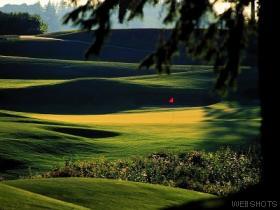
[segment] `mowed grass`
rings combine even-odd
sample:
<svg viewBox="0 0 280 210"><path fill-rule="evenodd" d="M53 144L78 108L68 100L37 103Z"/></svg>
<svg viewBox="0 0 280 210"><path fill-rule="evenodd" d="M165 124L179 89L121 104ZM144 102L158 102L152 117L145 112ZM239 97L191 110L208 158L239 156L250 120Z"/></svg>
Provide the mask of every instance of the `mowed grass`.
<svg viewBox="0 0 280 210"><path fill-rule="evenodd" d="M40 36L3 36L0 40L0 51L2 55L19 56L42 58L59 59L84 60L84 54L93 40L93 34L85 31L75 31L73 32L68 32L58 33L52 34L48 34ZM111 61L131 62L135 63L139 62L156 48L161 34L162 36L162 31L157 29L135 29L133 30L113 30L106 41L98 58L94 57L94 60L98 59L102 60ZM170 34L170 30L169 32L163 32L167 35ZM181 60L185 59L183 54Z"/></svg>
<svg viewBox="0 0 280 210"><path fill-rule="evenodd" d="M49 85L58 84L63 82L66 80L25 80L21 79L17 80L13 79L0 79L0 89L5 89L22 88L31 87L45 85Z"/></svg>
<svg viewBox="0 0 280 210"><path fill-rule="evenodd" d="M24 37L20 40L5 40L0 43L0 51L7 55L15 55L24 57L0 56L0 179L11 179L37 175L71 160L88 160L104 158L113 159L129 159L135 156L146 156L155 152L183 152L195 150L215 150L222 146L230 146L243 147L258 138L260 122L258 102L256 96L255 71L249 68L243 69L246 76L239 83L240 90L230 95L227 101L223 101L212 91L215 77L210 66L174 66L170 76L156 74L155 70L137 70L139 64L131 63L88 61L81 61L88 44L77 41ZM213 198L213 196L197 192L155 185L114 180L75 178L61 178L57 179L20 179L12 181L0 182L0 209L151 209L155 209L205 198ZM115 40L105 47L100 59L120 61L118 57L123 57L125 62L137 62L152 49L135 49L125 45L117 46ZM62 36L57 38L69 39L77 34L66 34ZM175 98L174 105L168 102L171 96Z"/></svg>
<svg viewBox="0 0 280 210"><path fill-rule="evenodd" d="M77 78L94 77L105 77L107 78L114 77L133 76L151 74L155 74L155 71L151 70L147 71L147 70L137 71L138 64L130 63L111 62L91 61L64 60L56 59L49 59L26 57L4 56L0 55L0 79L7 79L44 80L73 79ZM180 67L176 68L176 69L180 70Z"/></svg>
<svg viewBox="0 0 280 210"><path fill-rule="evenodd" d="M224 104L218 104L200 108L191 108L183 110L151 110L144 112L97 115L52 115L32 114L20 113L28 118L13 115L2 112L0 125L1 135L0 146L2 164L7 166L2 176L26 175L38 173L49 169L57 165L63 164L66 160L73 159L96 159L102 157L113 159L126 159L136 156L144 156L156 152L166 151L173 152L181 152L195 150L214 150L222 146L242 146L250 143L258 137L260 121L258 115L258 107L229 107Z"/></svg>
<svg viewBox="0 0 280 210"><path fill-rule="evenodd" d="M25 210L29 210L34 209L39 210L43 209L64 210L74 210L72 209L82 210L89 209L80 206L65 202L45 196L14 187L0 183L0 207L1 209L10 210L19 210L17 209Z"/></svg>
<svg viewBox="0 0 280 210"><path fill-rule="evenodd" d="M210 104L218 100L216 97L212 97L209 93L209 88L213 83L212 79L213 75L208 67L202 66L195 68L192 66L174 66L174 74L169 78L165 77L161 85L155 81L163 79L162 76L155 74L143 78L143 74L152 73L148 71L137 70L135 65L122 63L90 62L83 64L77 61L62 61L43 59L20 58L14 57L2 57L4 67L0 71L2 85L0 85L0 95L1 99L0 108L10 110L28 112L66 114L92 114L113 113L121 111L134 110L147 106L152 107L169 107L168 101L171 96L176 97L176 106L201 106ZM183 88L182 83L185 83L187 87ZM139 81L135 76L140 76ZM8 83L14 84L8 87ZM178 84L174 83L177 79ZM196 78L197 82L193 82Z"/></svg>
<svg viewBox="0 0 280 210"><path fill-rule="evenodd" d="M238 92L234 94L239 97L237 101L221 101L211 90L213 86L214 76L209 66L174 66L174 74L169 76L156 74L146 75L141 71L136 70L137 64L99 62L86 62L10 57L1 57L5 68L1 69L0 102L1 115L0 122L0 164L2 168L0 176L11 177L40 173L61 164L70 159L96 159L102 157L113 159L121 159L148 155L154 152L165 151L178 152L196 150L214 150L222 146L232 145L239 146L245 145L258 138L260 121L258 104L253 101L251 92ZM247 76L243 80L241 90L254 90L254 71L250 69L243 69ZM174 97L176 103L168 104L169 97ZM16 68L17 64L23 68Z"/></svg>
<svg viewBox="0 0 280 210"><path fill-rule="evenodd" d="M58 178L54 179L42 179L20 180L4 182L4 184L0 184L0 193L5 196L0 198L0 203L4 201L4 205L5 209L17 209L16 206L18 202L12 203L16 198L25 201L25 207L20 209L42 209L46 208L55 209L77 209L146 209L158 209L169 206L181 204L200 199L216 198L213 196L208 194L187 190L156 185L114 180L83 178ZM53 203L59 204L56 208L52 208ZM32 195L36 195L30 204L30 199ZM4 193L8 190L8 194Z"/></svg>

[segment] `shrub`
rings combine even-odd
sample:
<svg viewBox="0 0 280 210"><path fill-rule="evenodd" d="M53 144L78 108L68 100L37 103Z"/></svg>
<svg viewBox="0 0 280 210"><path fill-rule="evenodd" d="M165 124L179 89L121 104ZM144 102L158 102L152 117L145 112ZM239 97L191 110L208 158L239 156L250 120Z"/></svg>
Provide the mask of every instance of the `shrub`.
<svg viewBox="0 0 280 210"><path fill-rule="evenodd" d="M43 174L43 177L85 177L104 178L117 179L140 182L159 184L195 190L218 195L225 195L236 192L247 187L259 183L261 171L261 161L260 154L257 149L251 149L246 152L242 151L237 152L229 148L223 148L215 152L207 152L197 151L179 154L163 153L156 153L151 155L146 158L136 158L129 160L120 160L112 161L104 159L100 159L96 161L67 161L63 167L54 168L52 171Z"/></svg>

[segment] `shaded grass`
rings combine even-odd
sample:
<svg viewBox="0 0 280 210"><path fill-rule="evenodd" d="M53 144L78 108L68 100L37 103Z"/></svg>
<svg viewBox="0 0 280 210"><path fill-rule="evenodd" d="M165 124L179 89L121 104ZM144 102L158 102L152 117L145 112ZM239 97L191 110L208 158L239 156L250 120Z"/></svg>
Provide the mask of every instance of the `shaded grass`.
<svg viewBox="0 0 280 210"><path fill-rule="evenodd" d="M57 179L42 179L22 180L10 181L4 183L9 185L60 200L87 207L91 209L157 209L176 204L200 199L213 198L215 197L211 195L192 191L166 187L157 185L153 185L129 182L112 180L100 179L72 178L61 178Z"/></svg>
<svg viewBox="0 0 280 210"><path fill-rule="evenodd" d="M224 145L244 146L258 137L260 123L259 118L257 98L246 93L238 92L234 93L238 103L226 102L210 105L220 100L210 91L213 86L213 75L207 66L175 66L175 73L169 76L159 75L141 75L135 76L137 64L101 62L89 62L7 57L0 57L7 68L1 69L0 73L5 78L13 78L8 80L2 79L2 90L0 87L0 108L17 111L0 111L0 150L2 162L20 162L21 169L16 166L0 171L0 176L9 176L16 177L35 173L47 170L56 165L62 164L66 159L96 159L102 156L111 159L120 159L146 155L159 151L166 151L181 152L193 150L214 150ZM240 89L256 90L256 78L254 69L246 68L244 72ZM175 104L171 105L167 102L171 96L175 98ZM57 80L64 79L58 84L54 84ZM69 64L65 71L60 70ZM89 74L94 77L83 78ZM36 113L49 113L42 115ZM99 78L106 76L111 78ZM30 113L18 113L21 111Z"/></svg>
<svg viewBox="0 0 280 210"><path fill-rule="evenodd" d="M87 160L98 159L104 156L109 159L128 159L134 156L142 156L159 151L181 152L195 150L214 150L224 145L245 146L258 137L260 124L257 103L251 101L257 99L255 92L255 72L251 72L243 81L241 89L246 91L239 91L233 94L239 103L230 106L226 103L208 106L220 100L210 92L213 86L213 77L208 66L175 66L172 71L177 73L169 77L154 75L155 71L137 71L137 64L113 62L89 62L51 59L10 57L0 56L0 108L13 110L17 112L0 111L0 177L9 178L32 175L45 171L70 159L77 160ZM12 188L0 183L0 202L6 209L18 209L20 204L21 209L54 209L83 208L70 203L96 209L155 209L210 196L196 192L134 183L96 179L42 179L38 180L18 180L4 183L18 187ZM48 58L81 59L86 45L76 42L60 42L56 40L45 42L30 40L0 43L0 51L12 55L36 56ZM134 50L107 45L101 57L106 58L113 56L126 57L125 62L135 61L147 54L146 50ZM177 104L170 106L167 101L172 95ZM118 115L107 113L124 112L138 112L142 109L142 113L134 114L123 113ZM48 113L51 115L39 115L35 113ZM44 197L30 192L50 196ZM104 114L108 115L93 116L92 114ZM58 114L77 114L75 115L56 115ZM175 109L182 110L178 114ZM245 100L248 105L242 105ZM19 111L31 113L16 113ZM23 191L18 188L30 191Z"/></svg>
<svg viewBox="0 0 280 210"><path fill-rule="evenodd" d="M89 138L104 138L115 137L119 135L118 133L114 132L105 131L101 130L97 130L81 128L67 127L49 127L49 129L58 132L68 134L76 136L84 137Z"/></svg>
<svg viewBox="0 0 280 210"><path fill-rule="evenodd" d="M126 110L137 109L145 106L149 107L153 106L158 107L166 107L170 106L168 101L171 96L175 97L176 101L176 106L205 106L217 102L219 99L214 95L209 94L209 91L197 89L182 89L160 86L156 86L152 84L134 84L129 82L129 80L103 79L92 78L90 79L79 79L52 85L45 85L33 87L13 89L4 89L0 90L0 96L2 99L0 106L3 109L26 112L66 114L93 114L112 113Z"/></svg>
<svg viewBox="0 0 280 210"><path fill-rule="evenodd" d="M138 71L137 68L138 64L134 64L115 62L82 61L68 60L50 59L36 58L22 57L4 56L0 56L0 79L20 79L53 80L61 80L78 78L87 77L108 77L106 78L114 77L131 76L151 74L155 74L155 71L150 70L146 70Z"/></svg>
<svg viewBox="0 0 280 210"><path fill-rule="evenodd" d="M44 39L44 36L37 37L35 36L31 38L25 37L15 37L11 40L0 40L0 48L1 54L6 55L22 56L46 58L67 59L84 60L84 55L93 38L91 33L83 32L64 32L60 33L45 35L49 38L53 37L57 39ZM113 30L112 32L106 41L100 54L98 57L93 57L94 60L98 59L110 61L139 62L150 53L154 51L160 35L162 35L162 31L155 29L132 29L130 30ZM180 63L185 63L185 55L184 54L177 58L177 56L174 60ZM171 33L166 31L163 33L167 36Z"/></svg>
<svg viewBox="0 0 280 210"><path fill-rule="evenodd" d="M177 72L170 76L162 75L144 75L148 71L136 71L136 64L115 63L105 62L93 62L65 61L42 59L38 59L7 57L2 57L3 63L8 65L0 70L1 78L11 78L1 80L0 89L0 108L17 111L28 112L67 114L95 114L110 113L140 109L145 107L170 108L168 101L171 96L175 98L175 107L198 106L203 106L215 103L221 99L212 91L214 76L208 66L175 66L173 71ZM243 77L240 77L239 87L242 91L233 92L228 99L234 98L240 102L249 101L250 104L253 99L257 99L256 93L256 73L254 69L245 68ZM250 83L246 82L250 79Z"/></svg>
<svg viewBox="0 0 280 210"><path fill-rule="evenodd" d="M38 58L26 57L8 56L4 56L0 55L0 79L28 79L45 80L50 79L55 80L60 80L89 77L107 77L105 78L120 77L136 76L147 75L157 75L155 70L153 69L148 70L144 69L138 70L139 64L137 63L114 62L98 61L84 61L70 60L50 59ZM173 65L171 68L173 72L190 72L199 70L208 71L212 68L208 66L199 65L195 66L189 65Z"/></svg>

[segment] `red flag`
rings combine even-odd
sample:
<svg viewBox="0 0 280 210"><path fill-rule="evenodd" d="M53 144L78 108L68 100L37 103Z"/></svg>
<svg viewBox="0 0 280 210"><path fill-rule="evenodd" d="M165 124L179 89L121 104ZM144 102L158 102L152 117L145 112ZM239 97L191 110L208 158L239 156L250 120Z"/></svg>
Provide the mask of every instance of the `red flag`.
<svg viewBox="0 0 280 210"><path fill-rule="evenodd" d="M172 104L175 102L174 97L172 97L169 99L169 103Z"/></svg>

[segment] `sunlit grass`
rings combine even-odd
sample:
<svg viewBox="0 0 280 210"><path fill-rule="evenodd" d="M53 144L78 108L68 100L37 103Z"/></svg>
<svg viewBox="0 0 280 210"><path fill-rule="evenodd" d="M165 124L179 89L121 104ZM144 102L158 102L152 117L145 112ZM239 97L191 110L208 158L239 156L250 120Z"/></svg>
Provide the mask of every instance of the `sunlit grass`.
<svg viewBox="0 0 280 210"><path fill-rule="evenodd" d="M2 112L3 116L0 123L0 151L6 159L14 159L23 164L23 168L11 168L8 173L28 174L28 167L32 167L32 174L49 169L56 165L62 164L66 159L93 159L104 157L111 159L126 159L135 156L143 156L160 151L181 152L195 150L214 150L222 146L233 145L239 146L247 144L256 139L259 133L260 120L258 107L250 106L240 106L224 104L219 103L208 107L190 108L183 110L165 110L167 111L156 110L145 112L111 114L99 115L50 115L19 113L19 117L13 112ZM116 133L116 136L103 137L96 134L96 138L85 137L84 135L74 128L82 128ZM68 133L53 129L58 127L62 127L73 128L73 131Z"/></svg>
<svg viewBox="0 0 280 210"><path fill-rule="evenodd" d="M18 88L23 88L36 86L47 85L52 85L61 83L67 81L65 80L28 80L4 79L0 79L0 89Z"/></svg>
<svg viewBox="0 0 280 210"><path fill-rule="evenodd" d="M161 125L163 124L168 125L176 124L175 125L181 124L198 123L206 120L205 115L203 108L189 108L191 109L182 110L162 111L158 110L157 112L131 113L112 114L96 115L63 115L41 114L34 114L26 115L35 118L52 121L58 121L66 123L74 122L78 124L91 125L119 125L130 126L135 124L146 125L148 124Z"/></svg>
<svg viewBox="0 0 280 210"><path fill-rule="evenodd" d="M5 108L11 106L13 111L4 110L0 111L0 160L4 163L10 163L10 167L1 172L0 176L11 177L40 173L62 164L69 159L97 159L101 157L112 159L127 159L133 156L144 156L160 151L181 152L195 150L214 150L222 146L242 146L248 144L258 137L260 124L259 109L258 104L249 102L248 106L238 102L222 102L214 104L209 95L213 86L214 76L208 66L175 66L175 73L169 76L165 75L141 75L141 70L139 76L129 76L131 71L136 71L137 64L73 61L11 57L0 57L1 63L11 69L4 74L3 78L0 82L0 94L6 97L5 102L11 100ZM167 99L171 96L175 97L175 104L169 104ZM107 73L118 72L111 78L104 78ZM79 129L92 129L93 135L83 135L91 131ZM20 71L14 67L14 63L23 67ZM130 106L140 97L141 103ZM100 131L108 134L113 133L114 135L99 135ZM37 114L42 110L50 114ZM43 109L38 109L37 102L41 105ZM38 80L28 78L35 75ZM18 79L19 73L22 77L27 79ZM149 102L155 99L155 105ZM69 70L73 76L69 78ZM43 75L46 79L39 79Z"/></svg>
<svg viewBox="0 0 280 210"><path fill-rule="evenodd" d="M0 184L0 194L2 189L15 189L15 192L11 192L3 198L5 206L16 206L16 203L9 203L16 198L11 197L18 192L23 193L18 195L17 199L24 200L30 208L42 209L47 207L53 209L67 209L72 206L73 209L84 209L82 208L94 209L159 209L167 206L185 203L200 199L214 198L214 196L189 190L185 190L156 185L128 182L115 180L97 179L75 178L61 178L57 179L39 179L25 180L9 181L4 183L14 187L13 188L2 184ZM47 201L60 204L56 208L52 208L51 203ZM26 202L33 194L34 200L30 203ZM39 200L38 198L45 198L45 200ZM21 189L28 190L23 192ZM29 208L20 208L24 210ZM39 204L39 208L35 207ZM12 208L4 208L7 209L14 209Z"/></svg>
<svg viewBox="0 0 280 210"><path fill-rule="evenodd" d="M146 156L156 152L184 152L196 150L215 150L223 146L243 147L258 138L260 122L259 106L246 98L245 103L220 101L212 98L213 91L214 75L209 66L173 66L172 75L159 75L154 71L138 71L138 64L134 63L65 60L4 56L0 56L0 97L2 101L0 113L0 179L17 178L36 175L61 165L70 160L94 160L102 158L113 159L129 159L135 156ZM210 195L179 189L160 186L111 180L70 178L68 179L25 179L0 183L0 208L11 209L97 209L157 209L167 206L209 197ZM175 104L169 104L167 99L175 95ZM245 86L249 82L245 79Z"/></svg>
<svg viewBox="0 0 280 210"><path fill-rule="evenodd" d="M1 208L5 209L6 210L15 210L19 209L24 210L38 209L39 210L43 209L64 210L68 210L72 209L83 210L88 209L83 207L52 198L38 194L34 193L18 188L7 185L0 183L0 200Z"/></svg>

